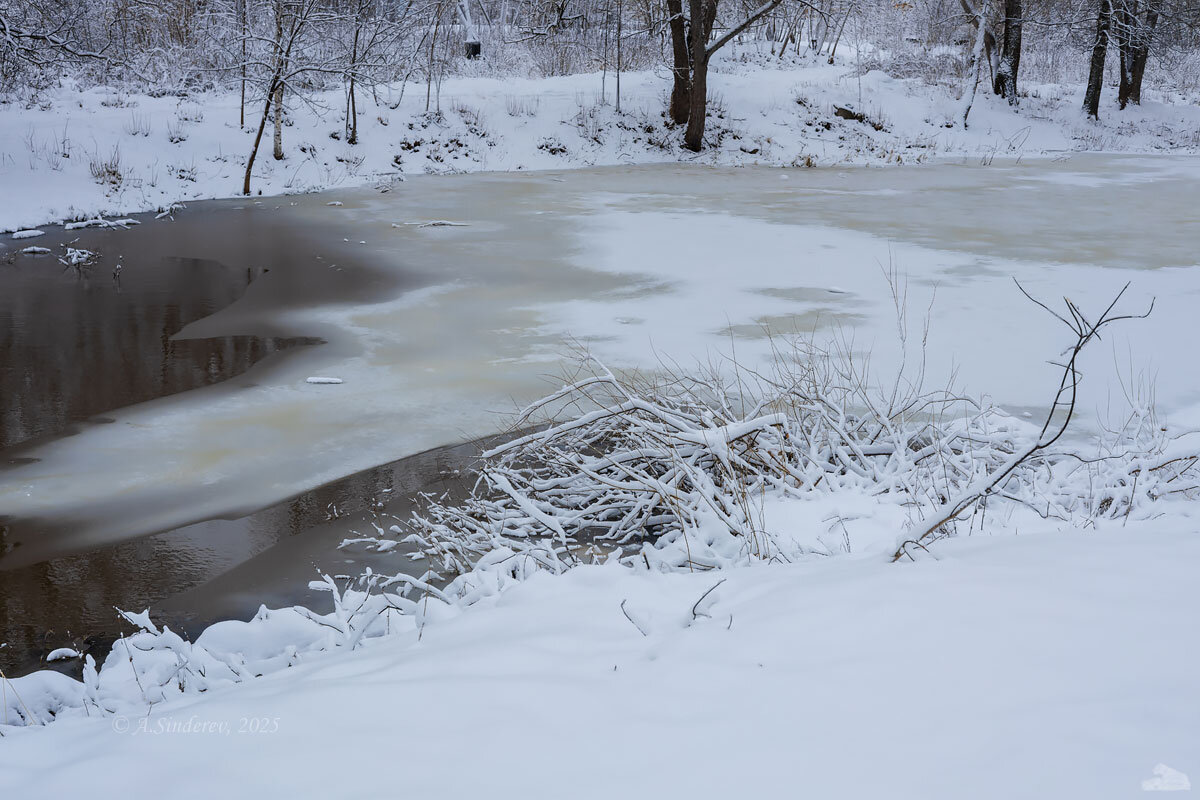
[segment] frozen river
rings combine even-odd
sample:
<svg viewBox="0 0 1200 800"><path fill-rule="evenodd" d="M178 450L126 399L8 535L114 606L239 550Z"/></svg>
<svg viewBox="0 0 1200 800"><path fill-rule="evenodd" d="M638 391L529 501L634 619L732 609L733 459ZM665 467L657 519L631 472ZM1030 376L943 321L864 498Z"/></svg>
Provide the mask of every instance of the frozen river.
<svg viewBox="0 0 1200 800"><path fill-rule="evenodd" d="M240 516L333 480L416 452L496 432L514 408L553 388L573 340L617 366L685 365L732 352L748 364L767 357L771 335L814 332L846 341L884 376L898 363L896 306L886 275L894 272L906 286L910 341L919 341L928 316L927 360L930 386L954 377L962 388L1020 413L1041 410L1053 391L1055 368L1047 364L1069 343L1055 322L1021 296L1012 279L1047 301L1067 295L1085 308L1101 308L1128 281L1131 312L1158 298L1151 318L1127 324L1089 352L1082 422L1094 426L1124 408L1124 395L1153 389L1160 414L1186 424L1200 423L1200 382L1189 331L1200 301L1200 159L1089 156L1011 165L791 170L663 166L413 178L387 192L368 189L251 202L225 201L194 205L175 222L147 220L139 231L73 234L102 253L105 280L116 254L154 240L147 253L204 260L258 275L242 298L208 316L194 315L173 340L282 341L318 336L326 344L240 358L220 383L198 380L152 391L178 393L104 411L106 422L24 444L0 473L0 520L7 520L0 570L102 547L207 519ZM80 367L97 384L122 381L122 372L98 363ZM340 385L308 385L307 376L340 377Z"/></svg>

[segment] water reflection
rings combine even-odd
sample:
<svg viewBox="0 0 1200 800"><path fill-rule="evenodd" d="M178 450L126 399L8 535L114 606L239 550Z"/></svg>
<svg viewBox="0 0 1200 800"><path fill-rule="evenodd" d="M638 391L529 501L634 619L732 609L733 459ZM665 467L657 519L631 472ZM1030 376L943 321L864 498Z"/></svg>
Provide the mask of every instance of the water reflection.
<svg viewBox="0 0 1200 800"><path fill-rule="evenodd" d="M103 412L222 381L244 372L252 364L297 341L273 337L234 336L177 340L172 338L186 325L233 303L263 271L263 267L233 268L211 260L169 257L135 251L122 253L120 278L113 278L110 264L118 256L104 256L90 268L81 271L61 264L52 256L18 256L0 264L0 449L62 432Z"/></svg>
<svg viewBox="0 0 1200 800"><path fill-rule="evenodd" d="M315 575L315 568L359 574L365 566L396 572L408 564L399 553L378 554L337 550L337 543L360 534L375 535L370 520L386 526L409 515L414 494L461 491L463 472L480 447L473 443L421 453L386 466L360 473L239 519L206 521L173 530L0 573L0 641L9 645L0 651L0 666L9 676L44 667L43 656L59 646L80 646L100 656L120 632L131 630L118 621L114 606L137 612L152 607L155 620L192 635L216 619L250 617L262 602L276 607L300 602L318 608L328 598L309 592L304 575ZM77 661L60 665L67 671L80 669ZM6 528L0 524L0 543Z"/></svg>

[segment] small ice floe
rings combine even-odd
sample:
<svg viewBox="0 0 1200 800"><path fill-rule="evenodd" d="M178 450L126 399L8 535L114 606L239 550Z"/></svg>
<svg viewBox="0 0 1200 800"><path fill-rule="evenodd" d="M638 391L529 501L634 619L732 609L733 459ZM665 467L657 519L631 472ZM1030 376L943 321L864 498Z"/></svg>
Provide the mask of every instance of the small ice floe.
<svg viewBox="0 0 1200 800"><path fill-rule="evenodd" d="M343 201L332 201L325 204L328 206L335 207L343 206Z"/></svg>
<svg viewBox="0 0 1200 800"><path fill-rule="evenodd" d="M23 254L32 255L41 255L50 254L51 250L48 248L35 246L24 247L20 252Z"/></svg>
<svg viewBox="0 0 1200 800"><path fill-rule="evenodd" d="M44 235L44 231L36 229L30 229L26 230L14 231L11 235L13 239L25 239L38 237Z"/></svg>
<svg viewBox="0 0 1200 800"><path fill-rule="evenodd" d="M127 218L115 220L106 220L102 218L95 218L66 224L63 228L68 231L86 228L109 228L125 230L130 226L141 224L138 220Z"/></svg>
<svg viewBox="0 0 1200 800"><path fill-rule="evenodd" d="M74 659L81 657L81 653L71 648L60 648L54 650L46 656L46 662Z"/></svg>
<svg viewBox="0 0 1200 800"><path fill-rule="evenodd" d="M442 227L469 227L470 223L448 221L446 220L435 220L423 222L407 222L402 224L392 223L392 228L399 228L407 226L414 226L419 228Z"/></svg>
<svg viewBox="0 0 1200 800"><path fill-rule="evenodd" d="M305 379L307 384L321 384L325 385L330 384L342 384L343 382L342 378L315 376L311 376Z"/></svg>

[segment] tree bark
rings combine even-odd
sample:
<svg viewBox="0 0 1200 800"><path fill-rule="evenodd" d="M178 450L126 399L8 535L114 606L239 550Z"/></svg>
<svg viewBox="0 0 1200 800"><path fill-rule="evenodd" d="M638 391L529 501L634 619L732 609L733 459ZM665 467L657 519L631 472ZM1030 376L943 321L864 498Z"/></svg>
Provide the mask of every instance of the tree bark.
<svg viewBox="0 0 1200 800"><path fill-rule="evenodd" d="M999 63L994 80L994 90L997 95L1007 98L1012 106L1018 103L1017 87L1017 79L1021 54L1023 25L1023 9L1021 0L1005 0L1004 13L1003 38Z"/></svg>
<svg viewBox="0 0 1200 800"><path fill-rule="evenodd" d="M698 152L702 149L706 118L707 93L707 74L708 68L707 57L702 57L698 63L694 63L691 84L689 118L684 140L684 144L687 149Z"/></svg>
<svg viewBox="0 0 1200 800"><path fill-rule="evenodd" d="M706 119L708 58L707 49L707 40L716 11L717 0L689 0L691 24L690 29L691 83L690 90L689 116L683 144L688 149L698 153L701 149Z"/></svg>
<svg viewBox="0 0 1200 800"><path fill-rule="evenodd" d="M1104 66L1106 58L1111 26L1112 6L1110 0L1100 0L1098 12L1096 35L1091 57L1089 76L1083 104L1084 109L1090 117L1097 119L1102 87Z"/></svg>
<svg viewBox="0 0 1200 800"><path fill-rule="evenodd" d="M1132 66L1132 84L1129 98L1130 102L1140 105L1141 99L1141 90L1151 44L1158 19L1158 10L1153 6L1148 6L1147 15L1144 28L1142 30L1142 37L1135 55Z"/></svg>
<svg viewBox="0 0 1200 800"><path fill-rule="evenodd" d="M284 156L282 146L282 108L283 86L282 81L273 81L274 97L267 105L273 105L274 113L273 155L276 160L282 160ZM284 67L283 41L284 19L284 0L277 0L275 11L276 33L275 47L276 51L276 74L282 74Z"/></svg>
<svg viewBox="0 0 1200 800"><path fill-rule="evenodd" d="M987 34L986 25L987 14L989 9L988 4L989 0L982 0L982 4L978 13L976 39L973 51L973 61L967 87L964 88L963 97L963 106L961 117L964 130L968 127L968 119L982 74L984 60L989 57L985 52L985 42Z"/></svg>
<svg viewBox="0 0 1200 800"><path fill-rule="evenodd" d="M1119 108L1124 109L1130 102L1140 104L1141 87L1154 30L1158 19L1157 9L1151 5L1147 6L1144 19L1140 16L1137 0L1120 0L1114 11L1115 34L1120 54L1120 80L1118 98Z"/></svg>
<svg viewBox="0 0 1200 800"><path fill-rule="evenodd" d="M240 92L240 107L239 128L245 128L245 115L247 71L248 6L248 0L238 0L239 34L241 39Z"/></svg>
<svg viewBox="0 0 1200 800"><path fill-rule="evenodd" d="M687 35L687 27L683 13L681 0L667 0L666 4L670 19L673 61L673 85L668 112L671 120L674 124L680 125L688 122L690 111L691 82L690 75L691 68Z"/></svg>
<svg viewBox="0 0 1200 800"><path fill-rule="evenodd" d="M353 145L357 143L356 74L358 49L360 34L360 27L361 5L356 12L354 34L349 74L346 128L347 143Z"/></svg>
<svg viewBox="0 0 1200 800"><path fill-rule="evenodd" d="M969 0L959 0L959 4L967 18L971 26L976 28L977 35L981 26L983 30L983 51L993 75L994 84L995 64L997 53L997 43L995 37L986 25L986 15L980 13L974 8Z"/></svg>
<svg viewBox="0 0 1200 800"><path fill-rule="evenodd" d="M707 99L707 74L711 56L760 18L776 8L783 0L769 0L754 11L740 23L729 30L712 44L708 44L716 18L718 0L689 0L690 14L692 23L689 40L691 51L691 84L688 125L684 139L685 147L696 152L702 149ZM697 25L695 20L700 20L701 24Z"/></svg>
<svg viewBox="0 0 1200 800"><path fill-rule="evenodd" d="M1121 110L1127 106L1132 88L1132 71L1136 33L1138 25L1138 17L1137 0L1115 0L1111 15L1110 27L1117 46L1119 65L1118 103Z"/></svg>
<svg viewBox="0 0 1200 800"><path fill-rule="evenodd" d="M274 126L273 133L273 157L277 160L282 160L284 157L282 146L282 109L283 85L279 84L275 91L273 103L274 114L273 119Z"/></svg>
<svg viewBox="0 0 1200 800"><path fill-rule="evenodd" d="M245 169L243 187L243 195L251 195L251 178L252 170L272 107L272 99L275 93L275 86L278 81L278 74L273 77L271 85L266 95L266 99L257 133Z"/></svg>

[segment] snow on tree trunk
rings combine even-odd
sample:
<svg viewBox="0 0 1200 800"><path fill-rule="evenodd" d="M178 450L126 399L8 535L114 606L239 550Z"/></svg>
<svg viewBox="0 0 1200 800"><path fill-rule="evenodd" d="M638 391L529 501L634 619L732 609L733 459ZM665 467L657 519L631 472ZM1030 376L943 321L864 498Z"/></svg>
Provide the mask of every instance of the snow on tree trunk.
<svg viewBox="0 0 1200 800"><path fill-rule="evenodd" d="M1021 53L1023 26L1023 10L1021 0L1005 0L1003 38L1000 57L995 76L994 90L997 95L1007 98L1012 106L1018 103L1017 91L1017 78Z"/></svg>
<svg viewBox="0 0 1200 800"><path fill-rule="evenodd" d="M986 19L989 8L989 0L983 0L978 13L977 32L973 51L972 66L966 87L963 94L963 106L961 114L961 120L964 129L968 127L968 119L982 74L982 70L985 58Z"/></svg>
<svg viewBox="0 0 1200 800"><path fill-rule="evenodd" d="M282 160L284 156L282 148L282 113L283 81L274 83L275 89L274 96L270 102L274 108L273 155L276 160ZM283 0L277 0L275 11L276 36L275 43L276 73L281 74L284 70L283 40L284 36L284 5Z"/></svg>

